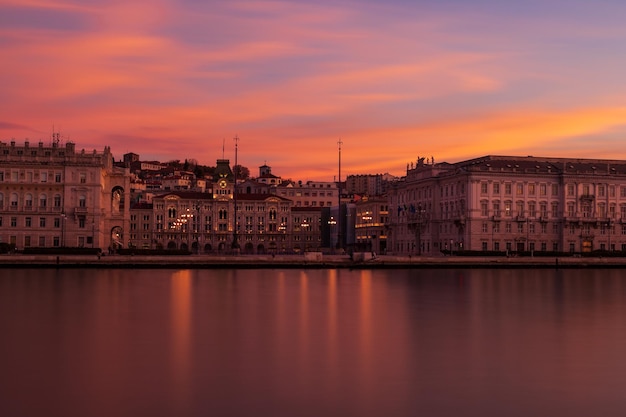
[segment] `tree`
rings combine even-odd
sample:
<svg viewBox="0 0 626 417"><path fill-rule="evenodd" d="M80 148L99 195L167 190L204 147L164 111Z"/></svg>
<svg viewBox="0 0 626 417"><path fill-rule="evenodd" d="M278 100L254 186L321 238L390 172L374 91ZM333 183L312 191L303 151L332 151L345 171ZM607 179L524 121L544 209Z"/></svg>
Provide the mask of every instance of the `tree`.
<svg viewBox="0 0 626 417"><path fill-rule="evenodd" d="M233 167L233 171L237 179L248 179L250 176L250 172L248 168L240 165L236 165L234 166Z"/></svg>

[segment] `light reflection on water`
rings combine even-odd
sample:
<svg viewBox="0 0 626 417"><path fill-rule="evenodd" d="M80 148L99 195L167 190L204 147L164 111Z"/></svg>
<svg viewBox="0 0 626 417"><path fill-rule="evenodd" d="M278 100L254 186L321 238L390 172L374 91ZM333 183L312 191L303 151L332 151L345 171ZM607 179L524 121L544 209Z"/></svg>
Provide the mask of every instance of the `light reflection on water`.
<svg viewBox="0 0 626 417"><path fill-rule="evenodd" d="M189 416L193 415L352 416L481 416L490 415L611 416L624 415L626 376L626 287L622 270L132 270L4 270L0 276L0 416Z"/></svg>

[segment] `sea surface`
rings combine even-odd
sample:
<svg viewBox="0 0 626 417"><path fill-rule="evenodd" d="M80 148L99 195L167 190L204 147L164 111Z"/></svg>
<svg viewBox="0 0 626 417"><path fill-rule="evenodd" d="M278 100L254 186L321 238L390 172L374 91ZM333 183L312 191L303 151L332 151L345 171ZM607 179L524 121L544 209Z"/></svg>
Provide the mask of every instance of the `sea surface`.
<svg viewBox="0 0 626 417"><path fill-rule="evenodd" d="M416 270L280 269L240 270L0 269L0 416L82 416L362 416L626 416L626 271L616 269L518 269Z"/></svg>

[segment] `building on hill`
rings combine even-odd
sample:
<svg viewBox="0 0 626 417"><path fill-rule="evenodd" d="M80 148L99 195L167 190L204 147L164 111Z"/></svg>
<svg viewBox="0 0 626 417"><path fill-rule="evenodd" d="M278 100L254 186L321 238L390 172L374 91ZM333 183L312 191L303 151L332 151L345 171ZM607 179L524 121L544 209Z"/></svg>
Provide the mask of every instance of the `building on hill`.
<svg viewBox="0 0 626 417"><path fill-rule="evenodd" d="M348 175L345 182L345 189L344 187L345 193L372 196L378 196L383 194L383 176L380 174L367 174L365 175Z"/></svg>
<svg viewBox="0 0 626 417"><path fill-rule="evenodd" d="M275 190L276 195L292 200L295 207L327 207L338 203L338 189L335 182L309 181L305 182L283 181Z"/></svg>
<svg viewBox="0 0 626 417"><path fill-rule="evenodd" d="M0 241L15 245L19 249L38 247L89 247L105 249L127 246L128 241L130 187L130 174L128 168L115 167L109 146L102 152L77 151L74 143L68 142L62 147L56 132L50 145L40 142L34 147L26 140L21 147L13 141L9 143L0 142L0 235Z"/></svg>

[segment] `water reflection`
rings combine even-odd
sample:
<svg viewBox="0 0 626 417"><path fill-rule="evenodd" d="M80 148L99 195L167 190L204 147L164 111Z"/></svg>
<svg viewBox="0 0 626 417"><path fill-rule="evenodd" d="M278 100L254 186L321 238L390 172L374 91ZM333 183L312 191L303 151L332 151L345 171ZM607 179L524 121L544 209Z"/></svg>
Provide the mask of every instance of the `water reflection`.
<svg viewBox="0 0 626 417"><path fill-rule="evenodd" d="M626 363L621 360L626 347L626 285L619 270L407 270L379 271L317 270L135 270L25 270L2 270L0 288L0 415L126 416L235 415L309 416L520 415L618 416L626 407L621 388L626 384Z"/></svg>

